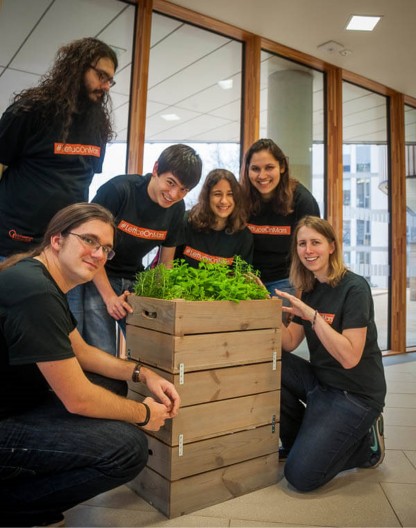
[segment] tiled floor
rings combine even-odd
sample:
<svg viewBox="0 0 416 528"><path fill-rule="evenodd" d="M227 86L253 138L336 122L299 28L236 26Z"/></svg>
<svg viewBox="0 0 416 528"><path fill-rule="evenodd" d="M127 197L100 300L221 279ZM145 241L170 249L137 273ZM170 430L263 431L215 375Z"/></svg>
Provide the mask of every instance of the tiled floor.
<svg viewBox="0 0 416 528"><path fill-rule="evenodd" d="M113 490L66 512L66 527L154 527L276 527L280 526L337 527L416 527L416 353L384 358L388 389L385 412L385 427L386 455L384 463L375 470L364 469L345 472L319 491L301 495L289 488L285 479L281 477L276 485L251 493L179 518L169 520L125 486Z"/></svg>

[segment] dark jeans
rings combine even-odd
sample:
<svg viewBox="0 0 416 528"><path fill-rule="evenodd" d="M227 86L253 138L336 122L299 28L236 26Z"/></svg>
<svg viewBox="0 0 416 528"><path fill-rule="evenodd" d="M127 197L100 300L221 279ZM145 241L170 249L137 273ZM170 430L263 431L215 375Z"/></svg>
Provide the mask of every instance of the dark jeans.
<svg viewBox="0 0 416 528"><path fill-rule="evenodd" d="M282 378L280 435L283 447L290 451L285 464L284 473L288 482L300 491L309 491L317 488L328 482L341 471L357 467L363 467L367 465L372 454L369 430L381 412L369 406L364 399L348 392L321 385L315 375L309 362L294 354L283 352L282 359Z"/></svg>
<svg viewBox="0 0 416 528"><path fill-rule="evenodd" d="M0 421L0 526L31 526L52 521L62 512L101 493L121 485L133 479L146 466L148 455L146 435L134 425L120 421L89 418L68 413L52 391L46 402L34 410ZM116 382L117 392L123 391L123 386ZM111 381L107 379L103 384L110 388Z"/></svg>

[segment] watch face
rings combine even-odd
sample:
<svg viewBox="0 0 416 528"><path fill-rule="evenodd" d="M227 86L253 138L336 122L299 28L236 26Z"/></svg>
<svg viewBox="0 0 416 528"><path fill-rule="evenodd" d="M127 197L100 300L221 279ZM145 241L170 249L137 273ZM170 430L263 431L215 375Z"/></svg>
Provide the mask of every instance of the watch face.
<svg viewBox="0 0 416 528"><path fill-rule="evenodd" d="M139 378L141 367L142 366L137 363L132 375L132 381L135 382L139 382Z"/></svg>

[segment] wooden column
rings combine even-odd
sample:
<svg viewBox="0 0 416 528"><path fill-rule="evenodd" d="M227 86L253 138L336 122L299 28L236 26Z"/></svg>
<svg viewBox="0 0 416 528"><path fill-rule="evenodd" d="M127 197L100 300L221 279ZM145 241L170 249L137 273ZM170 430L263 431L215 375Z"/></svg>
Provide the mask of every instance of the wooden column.
<svg viewBox="0 0 416 528"><path fill-rule="evenodd" d="M342 244L343 222L343 191L342 122L342 70L333 67L327 70L326 85L326 112L327 140L326 145L327 149L326 166L326 218L332 225Z"/></svg>
<svg viewBox="0 0 416 528"><path fill-rule="evenodd" d="M242 134L242 157L253 142L259 139L260 125L260 83L261 53L261 39L257 36L252 36L245 41L244 58L244 68L243 66L244 78L242 112L243 133Z"/></svg>
<svg viewBox="0 0 416 528"><path fill-rule="evenodd" d="M147 95L149 66L153 0L138 0L138 7L136 17L134 50L132 70L131 96L129 122L128 143L128 165L127 169L128 173L136 173L141 174L143 169L143 164L146 118Z"/></svg>
<svg viewBox="0 0 416 528"><path fill-rule="evenodd" d="M391 290L390 347L392 352L405 353L406 343L406 223L406 180L405 155L404 95L396 93L390 96L390 125L391 167L390 189L389 193L391 201L391 278Z"/></svg>

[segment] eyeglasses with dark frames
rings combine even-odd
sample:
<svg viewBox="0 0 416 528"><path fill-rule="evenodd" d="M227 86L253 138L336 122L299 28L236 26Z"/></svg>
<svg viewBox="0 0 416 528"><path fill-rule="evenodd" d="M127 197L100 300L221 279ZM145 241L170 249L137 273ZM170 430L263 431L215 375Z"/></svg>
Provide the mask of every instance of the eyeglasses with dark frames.
<svg viewBox="0 0 416 528"><path fill-rule="evenodd" d="M81 242L86 247L94 252L101 248L103 253L107 260L111 260L115 255L115 251L109 246L100 244L95 238L89 235L84 235L72 232L66 233L76 236Z"/></svg>
<svg viewBox="0 0 416 528"><path fill-rule="evenodd" d="M111 77L109 77L107 73L100 69L95 67L95 66L90 65L90 68L94 70L97 74L99 81L103 84L107 84L108 82L111 89L116 83L116 81Z"/></svg>

